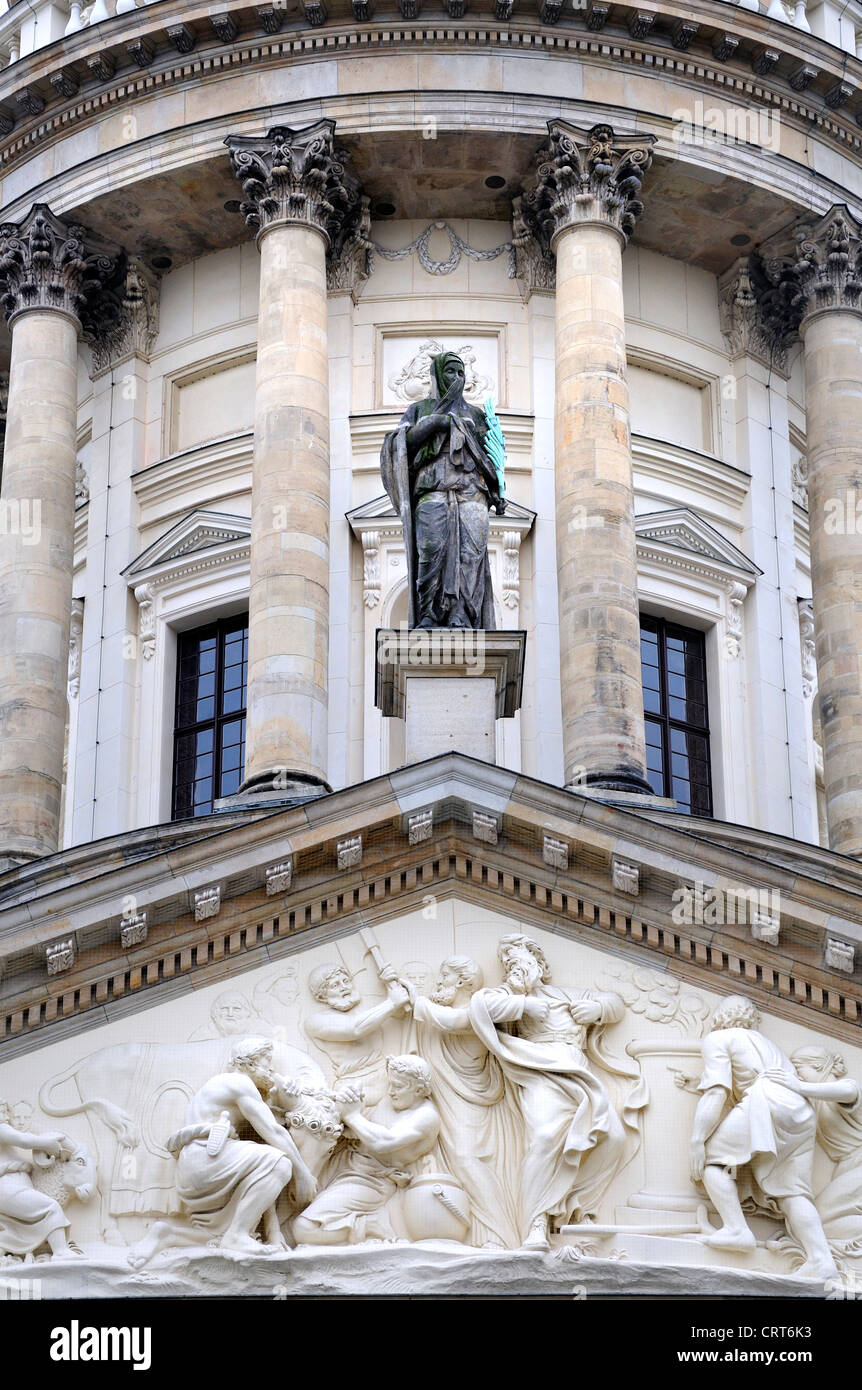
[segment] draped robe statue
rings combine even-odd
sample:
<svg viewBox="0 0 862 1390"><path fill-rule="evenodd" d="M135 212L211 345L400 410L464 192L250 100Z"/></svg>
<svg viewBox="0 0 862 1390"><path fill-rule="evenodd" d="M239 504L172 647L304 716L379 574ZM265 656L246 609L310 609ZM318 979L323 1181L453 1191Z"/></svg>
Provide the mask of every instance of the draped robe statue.
<svg viewBox="0 0 862 1390"><path fill-rule="evenodd" d="M408 627L493 629L495 624L488 552L488 512L493 505L500 515L506 509L497 472L485 446L489 426L483 411L464 400L464 363L455 353L441 353L431 361L433 396L410 405L396 429L385 437L381 452L381 473L384 486L402 520L407 560L409 598Z"/></svg>
<svg viewBox="0 0 862 1390"><path fill-rule="evenodd" d="M500 1248L516 1248L520 1242L516 1192L511 1198L501 1157L505 1153L508 1166L517 1171L522 1147L517 1106L514 1096L509 1093L501 1065L472 1027L468 1011L471 997L482 984L481 969L467 956L451 956L442 963L434 991L430 998L411 992L411 1004L417 1032L418 1050L432 1068L435 1099L442 1122L439 1148L444 1168L458 1179L469 1196L472 1216L471 1243Z"/></svg>
<svg viewBox="0 0 862 1390"><path fill-rule="evenodd" d="M558 988L549 983L549 967L537 942L517 932L502 939L497 950L506 975L502 985L477 991L470 1000L469 1015L473 1029L500 1064L504 1076L516 1092L525 1127L526 1150L520 1175L520 1222L525 1248L547 1248L550 1218L592 1218L611 1181L632 1158L640 1142L638 1115L649 1099L642 1077L603 1048L604 1027L620 1020L625 1010L617 994ZM618 1109L610 1093L610 1085L619 1093Z"/></svg>

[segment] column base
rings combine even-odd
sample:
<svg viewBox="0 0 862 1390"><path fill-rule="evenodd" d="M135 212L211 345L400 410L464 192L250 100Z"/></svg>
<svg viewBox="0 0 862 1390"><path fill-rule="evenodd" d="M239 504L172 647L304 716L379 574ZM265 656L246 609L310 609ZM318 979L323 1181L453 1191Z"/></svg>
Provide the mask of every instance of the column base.
<svg viewBox="0 0 862 1390"><path fill-rule="evenodd" d="M17 854L13 852L7 853L0 852L0 874L19 868L24 867L46 856L35 854Z"/></svg>
<svg viewBox="0 0 862 1390"><path fill-rule="evenodd" d="M605 804L618 806L623 809L643 807L647 809L674 811L678 808L675 799L658 796L651 790L647 793L609 788L603 786L576 784L567 784L566 790Z"/></svg>
<svg viewBox="0 0 862 1390"><path fill-rule="evenodd" d="M620 769L606 772L588 772L580 785L601 790L616 791L653 796L655 794L650 783L636 772Z"/></svg>
<svg viewBox="0 0 862 1390"><path fill-rule="evenodd" d="M263 809L302 804L333 792L331 786L316 776L298 771L287 771L283 769L256 775L242 784L238 792L214 801L214 812L250 809Z"/></svg>

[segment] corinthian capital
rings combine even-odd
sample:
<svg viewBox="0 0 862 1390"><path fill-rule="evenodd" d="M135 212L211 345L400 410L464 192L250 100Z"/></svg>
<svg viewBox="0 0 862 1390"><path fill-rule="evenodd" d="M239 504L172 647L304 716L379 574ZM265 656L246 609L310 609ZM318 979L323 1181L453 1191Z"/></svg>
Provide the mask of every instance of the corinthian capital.
<svg viewBox="0 0 862 1390"><path fill-rule="evenodd" d="M147 361L158 333L159 321L160 287L159 277L138 257L129 257L125 277L114 295L105 297L104 310L100 318L85 335L91 346L93 354L93 375L97 376L119 362L133 356Z"/></svg>
<svg viewBox="0 0 862 1390"><path fill-rule="evenodd" d="M330 293L347 290L356 302L371 273L373 265L373 243L370 239L371 222L370 199L362 195L345 225L340 246L327 260L327 287Z"/></svg>
<svg viewBox="0 0 862 1390"><path fill-rule="evenodd" d="M800 229L797 233L796 257L792 268L798 289L799 305L803 318L823 309L862 309L862 228L845 205L836 205L814 223Z"/></svg>
<svg viewBox="0 0 862 1390"><path fill-rule="evenodd" d="M101 246L78 224L64 222L53 214L47 205L36 203L21 223L8 222L0 225L0 300L8 320L28 309L54 309L69 314L81 323L98 314L98 300L111 291L124 268L124 258L121 252Z"/></svg>
<svg viewBox="0 0 862 1390"><path fill-rule="evenodd" d="M522 294L526 300L535 292L554 291L556 286L556 261L550 250L531 229L528 210L524 206L524 197L515 197L512 203L512 243L514 254L514 273L521 287Z"/></svg>
<svg viewBox="0 0 862 1390"><path fill-rule="evenodd" d="M552 250L555 238L568 227L589 223L601 223L614 228L626 242L644 208L640 196L643 179L651 164L654 135L617 137L610 125L596 125L585 133L564 121L549 121L549 143L539 153L536 185L522 199L522 214L526 224L546 250Z"/></svg>
<svg viewBox="0 0 862 1390"><path fill-rule="evenodd" d="M235 173L241 183L244 199L240 207L248 225L261 233L275 225L293 223L309 225L323 232L332 251L338 252L353 229L359 213L360 189L358 183L345 169L346 154L334 145L335 122L326 118L302 129L275 127L262 137L229 136L226 140Z"/></svg>
<svg viewBox="0 0 862 1390"><path fill-rule="evenodd" d="M765 262L754 255L740 258L722 278L719 285L719 304L721 329L728 342L731 357L750 356L781 371L785 371L787 349L796 332L798 316L794 309L795 287L779 261Z"/></svg>

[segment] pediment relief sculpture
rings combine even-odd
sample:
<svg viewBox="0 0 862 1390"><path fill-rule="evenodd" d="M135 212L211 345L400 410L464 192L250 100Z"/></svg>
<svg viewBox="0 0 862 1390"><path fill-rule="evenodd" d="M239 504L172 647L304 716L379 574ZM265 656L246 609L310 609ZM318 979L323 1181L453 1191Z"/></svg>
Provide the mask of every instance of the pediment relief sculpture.
<svg viewBox="0 0 862 1390"><path fill-rule="evenodd" d="M762 1018L747 999L717 996L500 916L434 903L429 915L378 924L208 989L170 1025L171 1003L159 1028L140 1015L107 1029L106 1043L69 1061L54 1047L41 1054L39 1107L9 1102L0 1113L0 1251L6 1265L37 1257L45 1270L86 1269L140 1294L180 1278L199 1291L216 1268L239 1289L257 1287L263 1271L317 1259L349 1261L351 1251L379 1247L408 1269L416 1246L450 1260L530 1258L561 1270L560 1258L679 1263L679 1241L686 1241L686 1267L824 1281L851 1276L862 1256L862 1181L861 1056L849 1060L797 1026ZM4 1068L3 1095L19 1095L33 1058Z"/></svg>

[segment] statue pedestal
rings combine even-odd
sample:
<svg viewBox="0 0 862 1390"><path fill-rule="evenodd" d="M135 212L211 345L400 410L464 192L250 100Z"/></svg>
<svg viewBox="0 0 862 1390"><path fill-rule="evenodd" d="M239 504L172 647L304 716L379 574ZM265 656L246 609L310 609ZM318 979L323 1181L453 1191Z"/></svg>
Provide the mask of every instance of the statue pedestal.
<svg viewBox="0 0 862 1390"><path fill-rule="evenodd" d="M496 719L513 717L521 705L526 639L525 631L495 631L460 629L407 630L402 628L377 630L375 703L385 717L404 718L406 726L405 758L408 765L454 750L494 764Z"/></svg>

